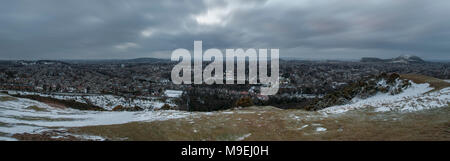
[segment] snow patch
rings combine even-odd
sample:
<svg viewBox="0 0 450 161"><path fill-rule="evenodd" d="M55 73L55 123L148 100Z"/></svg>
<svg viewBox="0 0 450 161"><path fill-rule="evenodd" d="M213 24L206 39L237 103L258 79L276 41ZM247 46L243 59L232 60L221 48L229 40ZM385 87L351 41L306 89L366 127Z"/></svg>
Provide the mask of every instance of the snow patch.
<svg viewBox="0 0 450 161"><path fill-rule="evenodd" d="M301 130L309 126L310 125L304 125L301 127L296 129Z"/></svg>
<svg viewBox="0 0 450 161"><path fill-rule="evenodd" d="M0 141L17 141L17 139L8 137L1 137L0 135Z"/></svg>
<svg viewBox="0 0 450 161"><path fill-rule="evenodd" d="M240 137L239 137L235 140L240 141L241 141L250 136L251 136L251 133L249 133L244 135Z"/></svg>
<svg viewBox="0 0 450 161"><path fill-rule="evenodd" d="M421 110L435 108L444 107L448 106L450 98L450 88L446 88L441 90L428 93L426 93L433 89L428 83L422 84L416 84L412 82L410 87L406 89L401 93L396 95L391 95L388 93L378 93L377 95L364 99L356 98L352 99L352 103L344 105L334 106L320 110L319 113L325 114L330 114L343 113L352 110L370 107L375 107L375 112L397 111L406 112L416 111Z"/></svg>
<svg viewBox="0 0 450 161"><path fill-rule="evenodd" d="M34 92L14 91L7 91L11 94L30 95L38 95L42 97L48 97L63 100L71 100L82 103L89 103L103 108L107 110L111 110L115 107L119 105L126 107L133 107L138 106L145 109L158 109L162 107L165 103L160 101L153 98L140 98L128 99L124 97L114 95L94 94L83 94L85 95L77 94L72 94L68 93L66 94L62 93L54 94L46 94ZM168 105L173 105L172 103Z"/></svg>
<svg viewBox="0 0 450 161"><path fill-rule="evenodd" d="M0 125L0 132L9 134L22 133L35 133L40 130L52 127L74 127L91 126L104 125L121 124L140 121L145 122L183 118L195 115L195 113L171 110L162 110L156 111L150 110L131 112L123 111L119 112L105 111L82 111L68 108L64 109L56 108L47 105L38 101L22 98L18 98L14 101L6 101L0 102L0 123L4 125ZM30 106L36 106L45 109L45 111L37 111L26 108Z"/></svg>
<svg viewBox="0 0 450 161"><path fill-rule="evenodd" d="M168 97L173 98L178 98L182 96L183 92L184 91L176 90L167 90L163 93Z"/></svg>
<svg viewBox="0 0 450 161"><path fill-rule="evenodd" d="M322 127L317 127L316 130L316 132L323 132L327 130L326 128Z"/></svg>
<svg viewBox="0 0 450 161"><path fill-rule="evenodd" d="M13 134L18 133L32 132L38 130L42 128L33 126L28 126L18 125L20 126L6 127L0 127L0 132L3 133Z"/></svg>

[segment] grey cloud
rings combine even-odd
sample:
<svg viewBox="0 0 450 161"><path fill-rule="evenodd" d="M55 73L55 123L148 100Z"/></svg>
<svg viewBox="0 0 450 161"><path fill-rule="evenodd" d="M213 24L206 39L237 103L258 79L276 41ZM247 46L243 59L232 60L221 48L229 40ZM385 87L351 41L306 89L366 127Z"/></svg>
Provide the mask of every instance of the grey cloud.
<svg viewBox="0 0 450 161"><path fill-rule="evenodd" d="M450 2L445 0L426 1L420 0L369 0L365 1L355 0L333 0L316 2L312 0L291 1L223 1L180 1L116 0L112 1L100 0L71 0L67 1L51 0L12 0L3 2L0 8L0 59L73 59L124 58L147 57L169 57L172 50L179 48L192 49L194 40L203 40L203 48L280 48L281 57L316 58L357 58L365 56L388 57L403 54L412 54L432 59L439 58L450 59L450 21L447 21L447 13L450 8ZM205 15L205 24L200 23L196 18L200 15Z"/></svg>

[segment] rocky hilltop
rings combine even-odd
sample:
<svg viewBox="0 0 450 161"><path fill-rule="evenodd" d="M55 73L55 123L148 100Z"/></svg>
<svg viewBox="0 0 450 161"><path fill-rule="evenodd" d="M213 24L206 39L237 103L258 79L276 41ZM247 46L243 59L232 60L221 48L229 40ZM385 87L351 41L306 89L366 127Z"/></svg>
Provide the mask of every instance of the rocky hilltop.
<svg viewBox="0 0 450 161"><path fill-rule="evenodd" d="M351 102L355 98L365 99L378 93L388 93L391 95L395 95L400 93L411 85L410 81L406 79L401 79L399 74L395 73L389 74L384 73L377 76L372 77L361 80L346 87L342 89L326 95L322 98L314 100L310 105L306 106L306 110L320 110L331 106L347 104Z"/></svg>
<svg viewBox="0 0 450 161"><path fill-rule="evenodd" d="M425 61L419 57L418 56L406 55L402 55L400 56L395 58L387 59L383 59L371 57L363 57L361 60L361 62L376 62L393 63L424 63Z"/></svg>

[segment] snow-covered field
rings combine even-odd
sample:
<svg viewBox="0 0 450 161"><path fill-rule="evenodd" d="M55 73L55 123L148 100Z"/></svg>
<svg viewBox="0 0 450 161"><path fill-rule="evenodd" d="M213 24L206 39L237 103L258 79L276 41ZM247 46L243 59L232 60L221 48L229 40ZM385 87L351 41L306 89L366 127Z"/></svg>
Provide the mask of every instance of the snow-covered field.
<svg viewBox="0 0 450 161"><path fill-rule="evenodd" d="M14 140L14 138L8 137L14 134L21 133L40 133L51 130L65 131L65 128L91 126L106 125L123 124L133 122L145 122L160 121L183 118L195 118L201 116L217 114L218 115L240 113L245 113L245 111L206 112L191 112L171 110L155 110L149 109L142 111L131 112L123 111L84 111L68 108L56 108L41 102L24 98L18 98L3 94L0 93L0 97L14 98L12 100L0 101L0 140ZM95 138L99 136L85 136L70 134L70 135L82 138ZM64 136L68 134L60 134Z"/></svg>
<svg viewBox="0 0 450 161"><path fill-rule="evenodd" d="M418 84L412 83L411 87L405 89L402 93L395 95L391 95L387 93L380 93L374 96L370 97L366 99L362 99L354 98L350 104L335 106L323 109L318 112L325 114L333 114L346 112L352 110L364 108L373 107L375 112L397 111L400 112L409 112L427 109L443 107L447 107L450 103L450 88L445 88L438 91L428 92L434 89L430 85L426 83L422 84Z"/></svg>
<svg viewBox="0 0 450 161"><path fill-rule="evenodd" d="M120 105L126 107L131 107L138 106L145 109L157 109L162 107L165 103L158 100L149 98L147 99L138 98L134 99L127 99L123 97L119 96L111 95L74 95L52 94L45 94L33 92L11 91L7 91L11 94L34 95L38 95L44 97L49 97L58 99L63 100L72 100L83 103L88 103L88 102L92 104L103 108L107 110L112 110L115 106ZM168 105L174 105L172 104L168 103L170 104Z"/></svg>
<svg viewBox="0 0 450 161"><path fill-rule="evenodd" d="M191 116L192 113L180 111L169 111L171 110L157 111L149 110L134 112L115 112L109 111L105 112L93 111L83 111L67 108L61 109L52 107L44 103L28 99L20 98L15 98L14 100L4 101L0 101L0 134L30 133L36 133L49 128L76 127L87 126L104 125L121 124L138 121L156 121L180 118ZM8 140L8 137L0 137L0 140ZM4 94L0 94L0 97L11 97Z"/></svg>

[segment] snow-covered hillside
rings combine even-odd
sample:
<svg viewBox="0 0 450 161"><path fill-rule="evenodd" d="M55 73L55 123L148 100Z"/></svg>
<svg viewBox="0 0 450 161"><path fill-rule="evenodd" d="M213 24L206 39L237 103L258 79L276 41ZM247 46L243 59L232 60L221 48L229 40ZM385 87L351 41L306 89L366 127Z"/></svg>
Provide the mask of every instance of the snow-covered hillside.
<svg viewBox="0 0 450 161"><path fill-rule="evenodd" d="M151 98L145 99L140 98L132 99L127 99L123 97L114 95L74 95L52 94L45 94L33 92L10 91L7 91L11 94L32 95L38 95L44 97L49 97L62 100L73 100L82 103L89 103L98 106L107 110L111 110L118 105L126 107L133 107L137 106L146 109L158 109L162 107L165 103L160 101L156 99L149 99ZM169 103L170 105L174 104Z"/></svg>
<svg viewBox="0 0 450 161"><path fill-rule="evenodd" d="M240 112L232 112L228 111L220 112L191 112L172 110L153 110L149 109L142 111L136 111L132 112L128 111L81 111L76 109L66 108L61 108L53 107L41 102L24 98L19 98L0 93L0 140L14 140L11 136L14 134L27 133L36 134L54 130L63 131L68 128L105 125L110 125L123 124L133 122L143 122L164 121L173 119L188 118L192 119L203 116L218 115L229 115ZM101 139L96 136L86 136L76 136L79 138L92 139L96 140ZM69 135L64 133L63 133L57 135ZM75 134L71 134L70 135L75 136Z"/></svg>
<svg viewBox="0 0 450 161"><path fill-rule="evenodd" d="M377 112L395 111L406 112L435 108L443 107L447 107L450 103L450 87L435 91L429 92L434 89L427 83L421 84L412 83L412 85L399 94L393 95L386 93L379 93L374 96L365 99L355 98L348 104L330 107L319 111L320 113L327 114L332 114L345 112L351 110L372 107Z"/></svg>
<svg viewBox="0 0 450 161"><path fill-rule="evenodd" d="M115 112L83 111L67 108L58 108L52 107L44 103L38 101L22 98L11 97L11 96L4 94L0 94L0 97L4 98L8 98L8 100L0 101L0 134L31 133L38 133L53 128L75 127L88 126L103 125L122 124L130 122L143 121L143 122L152 121L157 121L180 118L186 117L192 115L189 112L166 110L157 111L149 110L134 112L125 112L127 111ZM3 140L9 140L6 136Z"/></svg>

